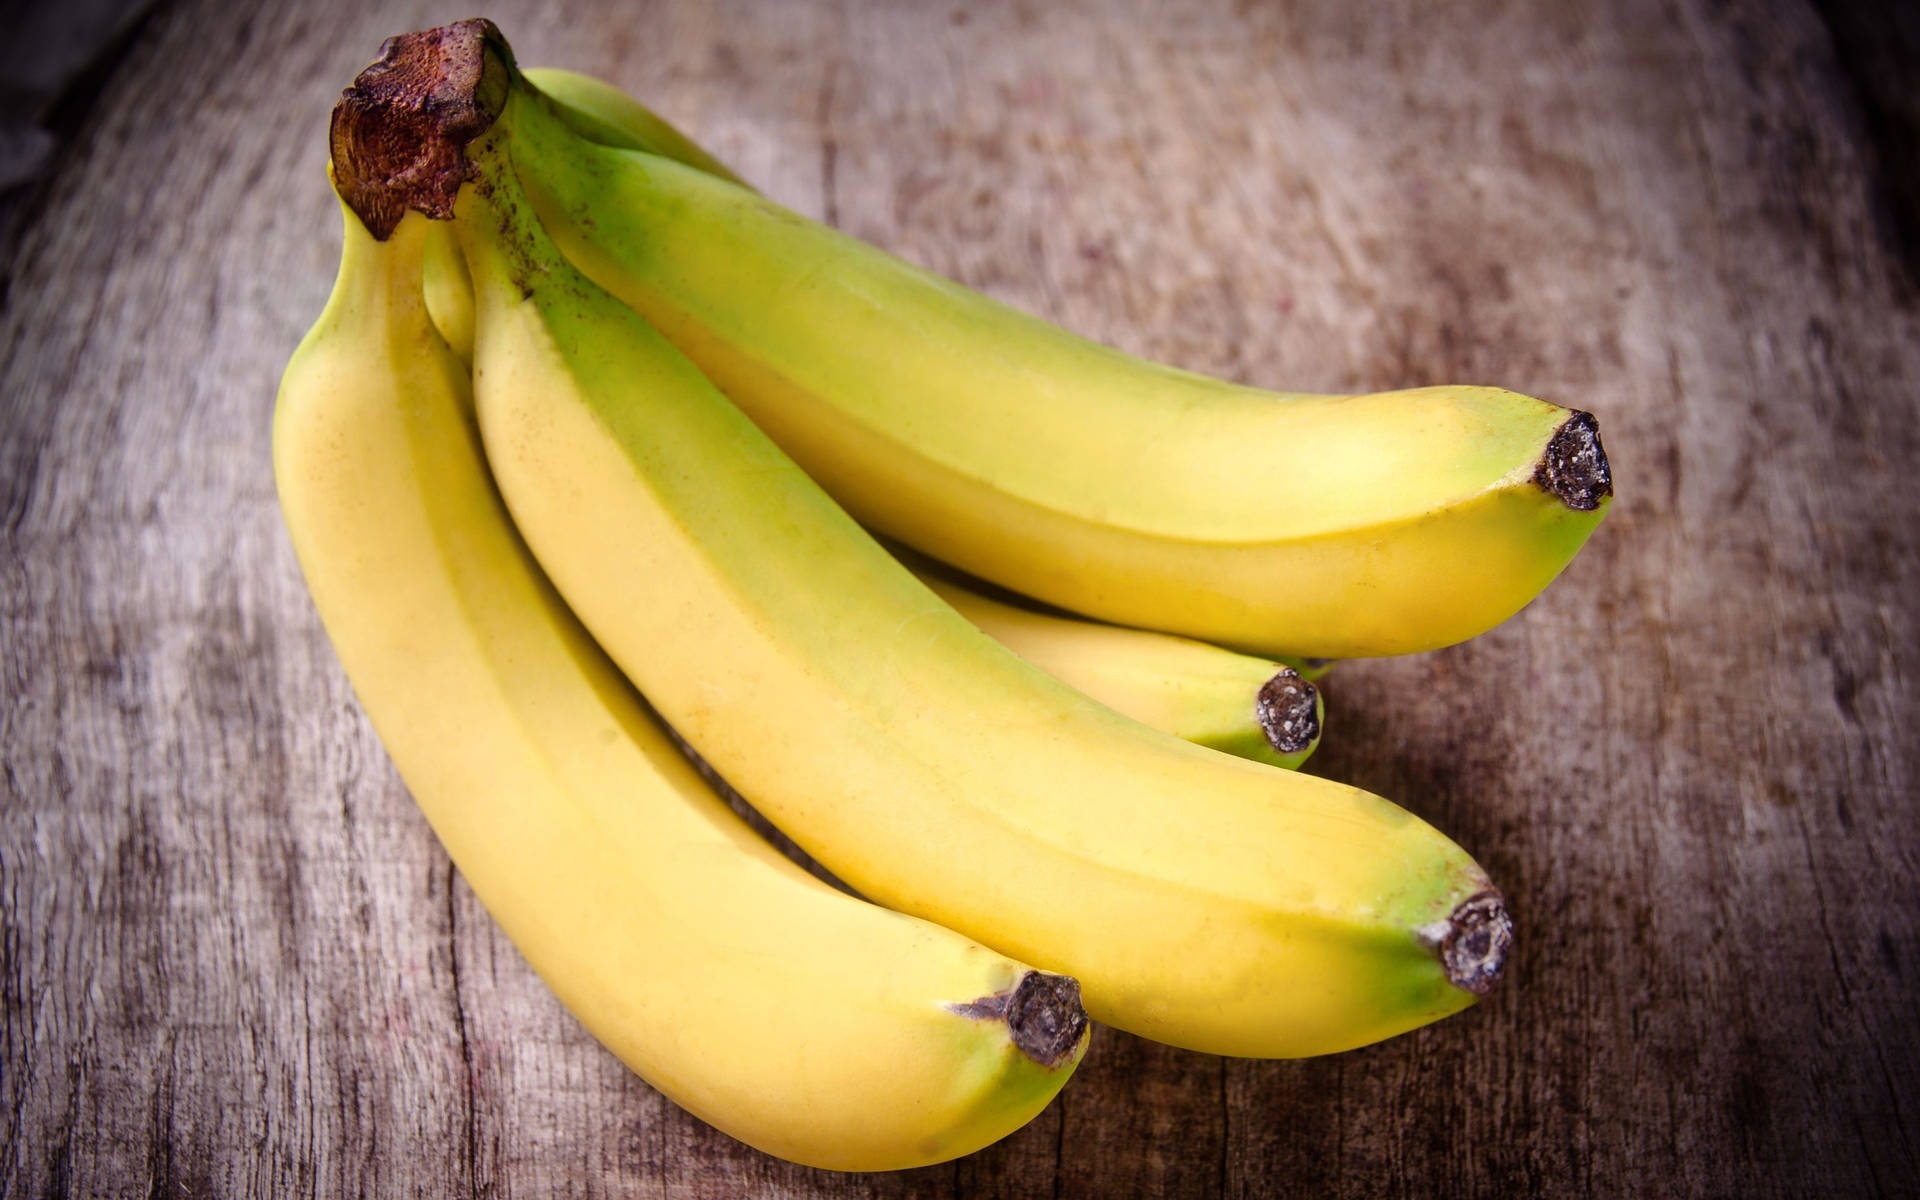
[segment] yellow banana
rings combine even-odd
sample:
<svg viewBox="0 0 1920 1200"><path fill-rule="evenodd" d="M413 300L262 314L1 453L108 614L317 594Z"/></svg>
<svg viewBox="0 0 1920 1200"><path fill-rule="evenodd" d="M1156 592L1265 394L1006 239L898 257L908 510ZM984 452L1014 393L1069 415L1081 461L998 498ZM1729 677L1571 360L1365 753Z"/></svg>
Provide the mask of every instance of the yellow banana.
<svg viewBox="0 0 1920 1200"><path fill-rule="evenodd" d="M825 1168L868 1171L922 1165L968 1153L1022 1126L1049 1102L1085 1051L1085 1021L1072 980L1034 971L944 929L859 901L819 882L777 853L711 792L552 590L513 531L483 462L465 368L430 328L419 291L427 221L409 214L383 243L349 213L339 282L327 308L288 365L274 419L274 467L287 526L319 611L360 700L429 821L477 895L557 995L604 1044L671 1099L727 1133L774 1155Z"/></svg>
<svg viewBox="0 0 1920 1200"><path fill-rule="evenodd" d="M1174 635L1110 625L1052 613L989 596L933 564L908 557L905 562L928 588L981 630L1052 675L1111 708L1146 725L1194 743L1288 769L1298 768L1318 746L1325 710L1318 690L1295 668Z"/></svg>
<svg viewBox="0 0 1920 1200"><path fill-rule="evenodd" d="M1078 613L1274 655L1349 657L1427 650L1479 634L1517 611L1564 568L1606 511L1612 483L1593 417L1496 388L1434 387L1366 395L1276 395L1133 359L1007 307L695 169L588 142L532 104L515 135L537 211L572 262L659 328L862 523L980 577Z"/></svg>
<svg viewBox="0 0 1920 1200"><path fill-rule="evenodd" d="M909 568L973 623L1058 678L1138 721L1195 743L1290 769L1299 768L1319 743L1325 707L1311 680L1325 674L1325 661L1282 664L1246 656L1183 638L1046 613L990 598L928 560ZM633 97L593 77L553 68L525 68L522 73L556 104L560 114L579 134L606 145L647 150L739 183L738 177ZM425 277L427 308L437 328L465 361L472 358L474 316L471 281L451 225L436 221L428 231Z"/></svg>
<svg viewBox="0 0 1920 1200"><path fill-rule="evenodd" d="M455 214L477 292L476 400L487 457L516 523L558 590L635 683L699 752L804 849L864 894L1081 981L1091 1015L1158 1041L1231 1055L1292 1056L1343 1050L1407 1030L1467 1006L1498 977L1511 926L1484 873L1462 850L1410 814L1356 788L1227 756L1150 730L1084 697L988 638L921 585L642 319L571 268L534 219L509 158L527 98L490 82L511 60L492 26L480 21L474 50L486 63L449 66L442 77L481 80L471 105L482 117L449 125L433 156L465 166L396 194L358 197L355 210L381 217L403 204Z"/></svg>
<svg viewBox="0 0 1920 1200"><path fill-rule="evenodd" d="M925 559L909 566L934 591L985 632L1065 682L1138 721L1188 741L1290 769L1297 769L1319 744L1325 704L1311 681L1327 671L1325 662L1301 667L1258 659L1177 636L1120 627L994 600ZM474 309L470 278L454 232L447 222L433 222L426 236L426 303L434 324L463 361L472 361Z"/></svg>
<svg viewBox="0 0 1920 1200"><path fill-rule="evenodd" d="M1325 704L1312 683L1326 674L1331 663L1326 659L1259 660L1179 637L1085 621L991 598L930 560L908 561L911 570L973 623L1057 677L1136 720L1189 741L1291 769L1301 766L1319 743ZM522 68L522 74L555 104L560 115L578 134L604 145L648 151L745 186L738 176L635 98L597 78L557 68ZM471 282L450 226L436 224L428 236L427 303L438 327L465 359L471 360L473 310Z"/></svg>

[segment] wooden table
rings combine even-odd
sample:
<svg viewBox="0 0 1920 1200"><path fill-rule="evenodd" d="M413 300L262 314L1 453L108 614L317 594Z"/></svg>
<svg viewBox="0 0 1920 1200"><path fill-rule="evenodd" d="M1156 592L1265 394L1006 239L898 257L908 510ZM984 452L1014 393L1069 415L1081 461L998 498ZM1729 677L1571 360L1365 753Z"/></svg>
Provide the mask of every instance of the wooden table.
<svg viewBox="0 0 1920 1200"><path fill-rule="evenodd" d="M0 648L5 807L0 817L0 1196L1483 1195L1913 1195L1920 1186L1920 932L1915 673L1920 670L1915 178L1896 19L1780 3L1202 3L655 3L625 16L576 0L495 8L523 60L600 72L647 99L777 199L1097 338L1196 369L1272 386L1334 391L1453 381L1497 383L1599 413L1620 490L1611 518L1545 597L1491 635L1445 652L1338 667L1318 770L1397 798L1458 838L1507 888L1521 937L1505 985L1486 1005L1394 1042L1320 1061L1223 1061L1100 1030L1079 1079L1027 1130L963 1162L893 1176L833 1176L767 1159L679 1112L597 1047L540 985L453 872L359 713L310 607L277 514L266 445L278 369L329 290L340 234L322 176L329 104L387 34L471 14L430 4L262 5L180 0L155 11L97 94L47 185L17 201L0 332Z"/></svg>

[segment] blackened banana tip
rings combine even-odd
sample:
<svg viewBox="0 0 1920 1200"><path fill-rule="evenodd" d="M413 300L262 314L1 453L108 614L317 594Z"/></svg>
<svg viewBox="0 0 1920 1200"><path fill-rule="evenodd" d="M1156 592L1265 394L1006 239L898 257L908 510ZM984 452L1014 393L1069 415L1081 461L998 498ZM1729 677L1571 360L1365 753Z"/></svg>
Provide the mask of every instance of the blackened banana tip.
<svg viewBox="0 0 1920 1200"><path fill-rule="evenodd" d="M1317 689L1292 668L1283 668L1260 687L1256 700L1257 719L1274 749L1283 754L1297 753L1310 747L1321 736Z"/></svg>
<svg viewBox="0 0 1920 1200"><path fill-rule="evenodd" d="M950 1010L966 1017L1005 1020L1015 1046L1036 1063L1051 1070L1072 1060L1086 1033L1090 1021L1081 1002L1081 991L1077 980L1069 976L1030 970L1010 992L995 994L962 1004L949 1005Z"/></svg>
<svg viewBox="0 0 1920 1200"><path fill-rule="evenodd" d="M1598 508L1601 501L1613 493L1609 462L1599 437L1597 419L1590 413L1576 410L1559 428L1549 441L1536 467L1532 481L1576 511L1591 511Z"/></svg>
<svg viewBox="0 0 1920 1200"><path fill-rule="evenodd" d="M1478 893L1461 902L1447 918L1445 931L1439 939L1438 952L1447 979L1456 986L1476 996L1485 996L1498 980L1513 942L1513 923L1498 891L1489 890Z"/></svg>

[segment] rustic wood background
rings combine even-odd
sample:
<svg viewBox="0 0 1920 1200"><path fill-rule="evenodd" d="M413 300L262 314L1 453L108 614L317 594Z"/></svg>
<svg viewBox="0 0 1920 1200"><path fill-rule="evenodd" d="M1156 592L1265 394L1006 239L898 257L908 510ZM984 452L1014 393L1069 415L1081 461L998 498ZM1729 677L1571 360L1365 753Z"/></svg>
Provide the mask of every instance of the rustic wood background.
<svg viewBox="0 0 1920 1200"><path fill-rule="evenodd" d="M267 436L278 370L329 289L340 234L322 176L329 104L387 34L473 14L466 5L158 3L55 114L67 141L44 178L6 200L0 351L0 726L6 807L0 818L0 1196L1409 1196L1912 1196L1920 1186L1920 803L1915 802L1920 340L1911 13L1776 0L1009 3L502 1L492 12L526 60L600 72L654 103L771 195L942 271L1121 347L1258 384L1334 391L1452 381L1497 383L1598 412L1620 486L1614 512L1569 572L1523 615L1468 646L1336 670L1320 770L1398 798L1459 838L1508 889L1521 937L1504 990L1474 1011L1379 1047L1306 1063L1216 1060L1101 1030L1079 1078L1029 1129L964 1162L884 1177L833 1176L764 1158L681 1114L589 1040L535 979L452 871L360 715L307 601L275 509Z"/></svg>

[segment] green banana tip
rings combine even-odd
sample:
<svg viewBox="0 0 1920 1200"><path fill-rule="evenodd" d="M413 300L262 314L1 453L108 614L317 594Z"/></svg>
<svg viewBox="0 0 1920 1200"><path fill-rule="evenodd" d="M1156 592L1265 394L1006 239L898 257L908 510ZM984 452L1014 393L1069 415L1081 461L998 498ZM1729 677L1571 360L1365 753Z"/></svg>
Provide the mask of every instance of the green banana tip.
<svg viewBox="0 0 1920 1200"><path fill-rule="evenodd" d="M329 146L336 190L376 239L385 240L409 209L439 220L451 219L456 193L472 174L465 148L494 124L504 107L516 73L511 49L493 22L477 18L386 39L376 60L355 78L331 113Z"/></svg>
<svg viewBox="0 0 1920 1200"><path fill-rule="evenodd" d="M1590 412L1574 411L1549 440L1532 477L1536 484L1576 511L1589 512L1599 508L1602 501L1613 493L1609 462L1599 437L1597 419Z"/></svg>
<svg viewBox="0 0 1920 1200"><path fill-rule="evenodd" d="M1009 991L946 1007L952 1012L968 1018L1005 1021L1015 1046L1030 1059L1044 1068L1055 1069L1075 1061L1089 1029L1089 1019L1082 1004L1080 985L1073 977L1040 971L1030 971Z"/></svg>

